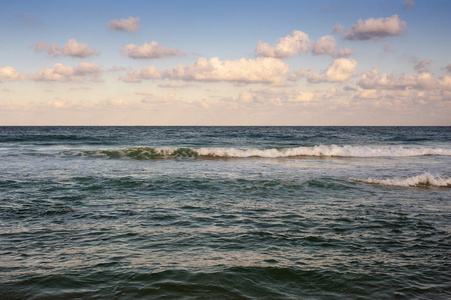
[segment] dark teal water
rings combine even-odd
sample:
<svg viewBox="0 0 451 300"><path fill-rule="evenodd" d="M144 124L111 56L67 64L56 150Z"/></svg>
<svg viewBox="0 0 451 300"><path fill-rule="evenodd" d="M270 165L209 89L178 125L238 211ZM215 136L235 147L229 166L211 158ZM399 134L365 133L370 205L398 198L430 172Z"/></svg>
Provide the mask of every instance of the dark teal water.
<svg viewBox="0 0 451 300"><path fill-rule="evenodd" d="M451 131L449 127L0 127L0 299L376 299L449 299L451 295Z"/></svg>

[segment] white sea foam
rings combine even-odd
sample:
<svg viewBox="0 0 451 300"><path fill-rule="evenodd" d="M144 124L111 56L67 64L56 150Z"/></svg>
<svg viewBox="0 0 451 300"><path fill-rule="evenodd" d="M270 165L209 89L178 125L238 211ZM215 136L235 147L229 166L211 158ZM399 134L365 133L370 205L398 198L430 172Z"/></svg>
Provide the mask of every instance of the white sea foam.
<svg viewBox="0 0 451 300"><path fill-rule="evenodd" d="M108 156L112 158L117 158L124 157L139 159L148 159L170 157L206 157L229 158L246 158L251 157L276 158L310 156L317 157L405 157L424 156L428 155L435 156L451 156L451 149L441 148L389 146L353 146L347 145L343 146L331 145L319 145L311 147L307 147L259 149L255 148L213 148L209 147L193 148L149 147L138 147L125 149L76 152L63 152L64 154L69 155Z"/></svg>
<svg viewBox="0 0 451 300"><path fill-rule="evenodd" d="M355 179L353 180L369 183L385 185L394 186L415 186L419 187L424 186L450 187L451 187L451 178L444 178L439 176L435 176L428 172L420 175L406 178L402 178L396 177L397 178L379 179L370 178L366 179Z"/></svg>
<svg viewBox="0 0 451 300"><path fill-rule="evenodd" d="M309 156L342 157L398 157L421 156L429 155L446 156L451 156L451 149L421 147L413 148L408 148L400 146L396 147L360 146L353 146L347 145L343 146L331 145L319 145L311 147L303 147L279 149L266 149L262 150L258 149L215 148L204 148L194 149L199 155L204 156L229 157L265 157L269 158L284 157Z"/></svg>

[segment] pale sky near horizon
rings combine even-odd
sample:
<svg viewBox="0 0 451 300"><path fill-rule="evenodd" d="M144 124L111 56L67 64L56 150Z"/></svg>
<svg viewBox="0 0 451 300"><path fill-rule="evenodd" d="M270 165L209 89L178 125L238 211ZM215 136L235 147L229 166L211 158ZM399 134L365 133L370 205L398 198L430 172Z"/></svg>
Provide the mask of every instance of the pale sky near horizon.
<svg viewBox="0 0 451 300"><path fill-rule="evenodd" d="M446 125L451 125L451 0L309 1L154 1L10 1L0 0L0 125Z"/></svg>

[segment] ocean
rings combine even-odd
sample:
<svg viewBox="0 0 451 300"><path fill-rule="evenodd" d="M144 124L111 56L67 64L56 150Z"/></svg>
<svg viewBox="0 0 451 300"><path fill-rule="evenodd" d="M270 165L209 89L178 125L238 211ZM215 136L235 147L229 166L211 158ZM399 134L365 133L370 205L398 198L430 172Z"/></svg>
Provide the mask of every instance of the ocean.
<svg viewBox="0 0 451 300"><path fill-rule="evenodd" d="M451 127L4 127L0 129L0 299L451 299Z"/></svg>

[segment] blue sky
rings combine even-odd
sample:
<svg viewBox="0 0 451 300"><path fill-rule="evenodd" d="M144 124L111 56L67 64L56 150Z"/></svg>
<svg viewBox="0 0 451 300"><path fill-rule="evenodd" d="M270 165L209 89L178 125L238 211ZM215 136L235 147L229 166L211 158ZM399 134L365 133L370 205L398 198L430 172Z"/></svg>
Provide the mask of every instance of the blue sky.
<svg viewBox="0 0 451 300"><path fill-rule="evenodd" d="M451 33L451 1L390 0L356 1L22 1L0 1L0 125L451 125Z"/></svg>

